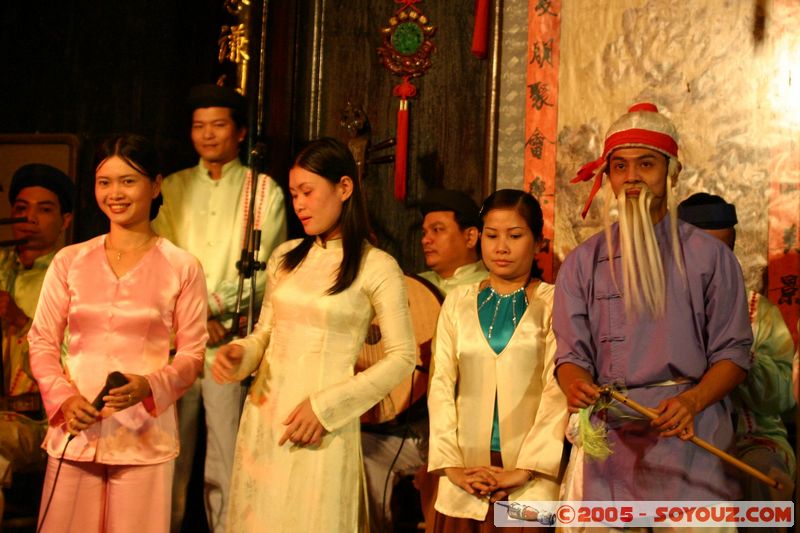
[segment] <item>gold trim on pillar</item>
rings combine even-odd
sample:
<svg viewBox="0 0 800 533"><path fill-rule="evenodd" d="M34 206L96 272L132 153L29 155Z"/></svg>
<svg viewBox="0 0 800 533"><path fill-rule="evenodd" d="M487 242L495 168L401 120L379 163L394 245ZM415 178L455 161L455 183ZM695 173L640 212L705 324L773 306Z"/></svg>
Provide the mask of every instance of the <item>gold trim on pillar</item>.
<svg viewBox="0 0 800 533"><path fill-rule="evenodd" d="M481 197L485 198L496 189L497 177L498 123L501 55L502 16L503 0L493 0L492 5L493 18L489 74L487 82L487 102L485 158L482 184Z"/></svg>

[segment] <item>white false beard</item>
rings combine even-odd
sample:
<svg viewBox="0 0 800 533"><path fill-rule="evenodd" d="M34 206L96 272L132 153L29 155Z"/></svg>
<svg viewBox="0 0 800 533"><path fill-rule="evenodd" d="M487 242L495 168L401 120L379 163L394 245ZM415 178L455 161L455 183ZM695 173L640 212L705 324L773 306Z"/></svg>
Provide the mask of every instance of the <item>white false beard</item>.
<svg viewBox="0 0 800 533"><path fill-rule="evenodd" d="M623 298L628 316L640 316L645 313L654 318L663 316L665 308L665 276L662 258L650 213L650 205L655 195L642 183L638 197L627 197L623 190L617 198L619 217L619 239L621 250L623 285Z"/></svg>

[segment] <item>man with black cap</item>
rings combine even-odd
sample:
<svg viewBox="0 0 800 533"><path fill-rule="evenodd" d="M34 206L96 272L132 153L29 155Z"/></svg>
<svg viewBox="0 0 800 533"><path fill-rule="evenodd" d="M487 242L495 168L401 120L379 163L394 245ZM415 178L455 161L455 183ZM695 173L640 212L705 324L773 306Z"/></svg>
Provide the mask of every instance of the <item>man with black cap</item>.
<svg viewBox="0 0 800 533"><path fill-rule="evenodd" d="M472 283L486 278L488 274L479 256L480 219L478 206L470 196L460 191L441 189L431 189L420 204L423 219L421 243L427 267L431 269L418 275L435 285L443 297L457 285ZM376 426L362 426L362 448L370 507L371 531L391 531L391 496L398 476L414 474L424 466L427 454L428 420L426 402L422 399L415 402L404 414L402 423L395 420ZM435 488L433 483L422 482Z"/></svg>
<svg viewBox="0 0 800 533"><path fill-rule="evenodd" d="M472 283L484 279L488 274L479 255L479 240L481 223L477 205L469 195L460 191L441 189L432 189L419 205L424 217L422 228L423 235L421 242L427 267L431 269L418 275L429 281L439 289L442 295L446 295L449 290L459 285Z"/></svg>
<svg viewBox="0 0 800 533"><path fill-rule="evenodd" d="M0 318L2 322L3 392L0 420L0 485L10 484L12 470L33 466L40 462L43 469L45 457L40 447L47 425L42 409L37 385L31 373L28 356L28 343L26 337L31 324L46 271L55 254L60 239L72 220L74 186L70 178L57 168L44 164L27 164L18 169L12 178L9 193L12 218L24 218L25 222L13 223L12 230L13 238L22 242L13 247L0 249Z"/></svg>
<svg viewBox="0 0 800 533"><path fill-rule="evenodd" d="M238 288L238 272L236 267L243 245L250 201L251 179L247 168L239 161L239 147L246 137L246 99L234 90L216 85L200 85L191 89L188 101L192 113L191 139L201 161L195 166L166 177L162 189L164 203L153 225L155 231L196 256L201 262L206 275L209 308L208 325L209 338L205 364L209 369L217 349L230 329ZM200 377L179 402L181 453L176 462L173 492L173 528L177 530L181 527L188 483L194 455L200 399L204 404L207 433L204 484L207 518L212 531L224 530L227 501L241 402L241 387L237 384L218 385L209 375L208 379ZM268 176L260 174L255 196L254 224L262 233L258 260L266 261L274 248L287 237L283 194L279 186ZM265 281L264 274L257 275L256 302L261 302ZM242 301L246 306L250 284L245 282Z"/></svg>
<svg viewBox="0 0 800 533"><path fill-rule="evenodd" d="M746 379L731 393L736 423L735 455L746 463L763 472L778 477L787 490L784 499L791 495L796 466L794 451L788 440L788 433L780 415L796 405L792 394L792 361L794 348L792 336L777 306L755 291L749 291L748 298L750 319L754 340L751 351L752 365ZM679 204L678 209L679 218L701 229L720 240L733 250L735 246L737 217L735 206L718 196L705 193L696 193ZM767 485L749 476L742 476L743 500L763 501L772 499L776 496Z"/></svg>

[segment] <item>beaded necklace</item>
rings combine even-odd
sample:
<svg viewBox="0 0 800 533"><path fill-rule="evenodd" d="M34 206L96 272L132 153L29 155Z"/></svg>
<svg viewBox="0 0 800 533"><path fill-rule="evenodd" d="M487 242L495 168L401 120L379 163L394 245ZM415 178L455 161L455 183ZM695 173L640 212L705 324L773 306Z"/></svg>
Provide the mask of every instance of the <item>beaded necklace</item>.
<svg viewBox="0 0 800 533"><path fill-rule="evenodd" d="M488 287L488 295L478 306L478 312L488 303L494 299L495 305L491 322L488 329L487 338L491 340L496 318L502 302L511 299L511 309L513 326L516 328L519 318L517 315L517 307L522 308L522 314L529 304L526 291L527 283L518 289L508 294L498 294L490 284Z"/></svg>

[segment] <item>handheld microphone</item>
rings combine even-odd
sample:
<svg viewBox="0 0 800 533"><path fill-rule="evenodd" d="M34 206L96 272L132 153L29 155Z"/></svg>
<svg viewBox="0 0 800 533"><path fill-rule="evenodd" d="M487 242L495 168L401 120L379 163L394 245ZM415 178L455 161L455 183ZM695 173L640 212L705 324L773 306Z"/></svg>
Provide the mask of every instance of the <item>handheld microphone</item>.
<svg viewBox="0 0 800 533"><path fill-rule="evenodd" d="M92 405L96 410L100 411L105 405L103 397L107 395L111 389L117 388L123 386L130 381L121 373L116 370L108 375L107 379L103 388L93 400ZM68 443L73 439L75 435L70 434L67 441Z"/></svg>
<svg viewBox="0 0 800 533"><path fill-rule="evenodd" d="M107 376L106 382L103 388L98 394L91 405L98 411L104 407L105 403L103 397L107 395L111 389L123 386L130 381L120 372L114 371ZM39 533L41 530L48 513L53 497L66 450L74 435L70 434L59 459L58 464L46 506L39 522L36 532Z"/></svg>
<svg viewBox="0 0 800 533"><path fill-rule="evenodd" d="M130 381L121 373L115 370L108 375L105 385L92 402L92 406L99 411L104 407L105 403L103 397L107 395L111 389L117 388L123 386Z"/></svg>

